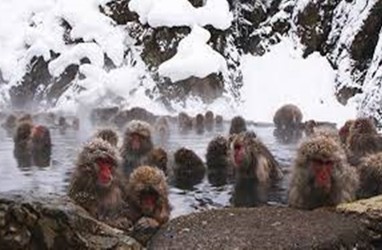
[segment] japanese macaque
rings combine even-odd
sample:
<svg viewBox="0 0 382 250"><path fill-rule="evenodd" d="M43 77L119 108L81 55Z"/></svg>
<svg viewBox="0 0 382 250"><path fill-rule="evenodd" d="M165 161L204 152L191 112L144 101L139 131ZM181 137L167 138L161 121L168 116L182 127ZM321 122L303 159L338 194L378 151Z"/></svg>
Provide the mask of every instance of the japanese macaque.
<svg viewBox="0 0 382 250"><path fill-rule="evenodd" d="M277 129L281 130L290 131L295 130L300 128L301 122L303 117L302 113L298 107L292 104L287 104L278 109L275 114L273 120L275 125Z"/></svg>
<svg viewBox="0 0 382 250"><path fill-rule="evenodd" d="M80 122L79 118L75 117L72 122L72 128L76 131L78 131L80 127Z"/></svg>
<svg viewBox="0 0 382 250"><path fill-rule="evenodd" d="M17 124L17 117L15 115L11 114L6 118L6 119L2 126L6 131L8 135L8 136L12 136Z"/></svg>
<svg viewBox="0 0 382 250"><path fill-rule="evenodd" d="M175 186L182 189L191 189L195 185L199 183L203 180L206 170L203 162L196 153L189 149L185 148L180 148L175 152L174 157L174 170L173 168L175 182Z"/></svg>
<svg viewBox="0 0 382 250"><path fill-rule="evenodd" d="M45 126L41 125L37 125L32 128L31 135L31 151L33 164L40 167L45 167L50 165L50 161L52 148L51 138L49 129Z"/></svg>
<svg viewBox="0 0 382 250"><path fill-rule="evenodd" d="M314 132L315 127L317 127L317 122L314 120L308 120L310 121L306 121L304 125L304 129L306 137L307 136L311 136Z"/></svg>
<svg viewBox="0 0 382 250"><path fill-rule="evenodd" d="M195 125L196 133L201 134L204 132L204 116L201 114L197 114L195 118Z"/></svg>
<svg viewBox="0 0 382 250"><path fill-rule="evenodd" d="M170 206L168 198L168 188L164 172L157 168L148 166L140 166L132 172L129 178L127 188L127 198L129 205L129 217L134 224L134 227L132 236L145 245L148 241L159 228L162 225L169 220L171 207Z"/></svg>
<svg viewBox="0 0 382 250"><path fill-rule="evenodd" d="M147 158L147 162L150 166L154 166L160 169L166 174L167 174L167 167L168 157L166 151L162 148L158 147L151 150Z"/></svg>
<svg viewBox="0 0 382 250"><path fill-rule="evenodd" d="M118 152L114 147L104 140L96 138L84 146L77 159L75 171L72 176L68 192L68 196L73 199L75 203L79 205L89 212L95 218L115 227L126 230L131 228L132 222L123 215L129 214L126 210L127 207L125 202L124 181L123 176L120 172L120 160Z"/></svg>
<svg viewBox="0 0 382 250"><path fill-rule="evenodd" d="M239 133L247 131L246 122L243 117L239 116L235 116L237 117L232 118L229 133L230 135L235 134L239 134Z"/></svg>
<svg viewBox="0 0 382 250"><path fill-rule="evenodd" d="M50 166L51 146L52 148L50 133L48 128L44 126L40 125L35 126L29 122L21 122L17 127L14 138L14 155L18 163L18 166L22 168L24 167L28 167L33 165L41 167Z"/></svg>
<svg viewBox="0 0 382 250"><path fill-rule="evenodd" d="M110 128L102 128L104 129L100 129L95 133L94 137L97 138L99 138L104 140L110 143L112 146L117 147L119 139L117 132L114 129Z"/></svg>
<svg viewBox="0 0 382 250"><path fill-rule="evenodd" d="M23 115L17 119L17 123L19 123L28 122L33 123L32 116L32 115L28 113Z"/></svg>
<svg viewBox="0 0 382 250"><path fill-rule="evenodd" d="M301 209L312 209L324 206L333 206L343 202L348 202L355 199L355 193L358 187L359 181L355 169L347 164L345 152L338 141L327 136L314 136L309 138L299 147L293 169L292 177L289 189L289 205Z"/></svg>
<svg viewBox="0 0 382 250"><path fill-rule="evenodd" d="M373 154L382 151L382 136L378 135L377 130L374 124L370 119L366 118L357 118L351 126L347 140L347 148L348 160L351 165L357 166L360 162L362 157L366 156L368 154Z"/></svg>
<svg viewBox="0 0 382 250"><path fill-rule="evenodd" d="M31 137L33 126L33 124L28 122L24 122L19 124L16 129L15 132L13 140L14 140L14 151L13 151L15 159L16 159L19 167L23 168L32 166L31 144Z"/></svg>
<svg viewBox="0 0 382 250"><path fill-rule="evenodd" d="M231 157L234 164L235 180L235 185L232 200L233 205L237 207L251 207L266 202L268 198L268 191L271 186L281 179L283 175L278 163L274 157L264 144L250 133L244 132L234 136L231 145Z"/></svg>
<svg viewBox="0 0 382 250"><path fill-rule="evenodd" d="M153 145L151 137L151 126L147 123L143 121L135 120L129 123L126 128L124 136L123 144L121 150L121 154L123 162L123 171L128 175L137 167L144 164L147 160L147 156L152 149L153 149Z"/></svg>
<svg viewBox="0 0 382 250"><path fill-rule="evenodd" d="M340 138L343 145L346 145L347 139L350 133L350 127L354 124L355 120L347 120L344 125L340 128L339 133Z"/></svg>
<svg viewBox="0 0 382 250"><path fill-rule="evenodd" d="M187 132L191 130L192 128L192 120L186 113L182 112L178 114L178 125L180 132Z"/></svg>
<svg viewBox="0 0 382 250"><path fill-rule="evenodd" d="M302 138L302 123L301 125L302 118L302 114L299 108L292 104L287 104L278 109L275 114L273 119L275 126L274 135L279 142L288 144L289 143L295 143ZM309 133L314 131L315 126L315 122L310 122L308 130L305 131Z"/></svg>
<svg viewBox="0 0 382 250"><path fill-rule="evenodd" d="M214 125L214 115L212 111L207 111L205 115L205 126L207 131L211 131L213 129Z"/></svg>
<svg viewBox="0 0 382 250"><path fill-rule="evenodd" d="M221 128L223 127L223 117L220 115L216 115L215 120L215 126L220 129Z"/></svg>
<svg viewBox="0 0 382 250"><path fill-rule="evenodd" d="M382 194L382 152L375 154L368 155L364 158L361 163L357 168L359 175L360 180L360 184L359 188L357 192L357 198L363 199Z"/></svg>
<svg viewBox="0 0 382 250"><path fill-rule="evenodd" d="M118 113L119 109L118 107L109 107L107 108L97 108L92 110L90 114L90 118L91 122L95 125L106 125L112 118L114 116ZM125 124L126 123L122 124L125 125Z"/></svg>
<svg viewBox="0 0 382 250"><path fill-rule="evenodd" d="M207 149L206 159L207 167L207 173L208 179L211 184L215 186L219 186L224 185L233 177L233 166L230 160L229 151L229 142L224 136L218 136L209 142Z"/></svg>
<svg viewBox="0 0 382 250"><path fill-rule="evenodd" d="M58 127L60 134L65 134L66 131L70 126L65 117L61 116L60 116L58 120Z"/></svg>
<svg viewBox="0 0 382 250"><path fill-rule="evenodd" d="M155 128L154 133L155 133L156 143L160 144L161 145L166 145L168 139L170 134L170 130L169 123L166 117L162 116L163 117L159 117L156 122L154 128Z"/></svg>

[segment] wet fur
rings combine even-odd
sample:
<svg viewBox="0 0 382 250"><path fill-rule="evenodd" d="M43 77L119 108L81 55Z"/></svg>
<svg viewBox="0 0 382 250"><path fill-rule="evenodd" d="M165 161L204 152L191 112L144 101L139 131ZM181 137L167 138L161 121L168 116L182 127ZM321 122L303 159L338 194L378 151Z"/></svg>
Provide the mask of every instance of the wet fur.
<svg viewBox="0 0 382 250"><path fill-rule="evenodd" d="M235 134L239 134L239 133L247 131L246 122L243 117L239 116L235 116L237 117L232 118L230 127L229 132L230 135Z"/></svg>
<svg viewBox="0 0 382 250"><path fill-rule="evenodd" d="M293 207L304 209L311 209L323 206L333 206L343 202L348 202L355 199L355 192L358 186L359 180L354 168L348 165L345 153L338 141L327 136L322 136L318 135L309 138L299 147L293 169L292 177L289 189L289 205ZM332 176L332 183L330 193L324 195L314 187L314 175L310 167L311 161L314 160L330 160L334 162Z"/></svg>

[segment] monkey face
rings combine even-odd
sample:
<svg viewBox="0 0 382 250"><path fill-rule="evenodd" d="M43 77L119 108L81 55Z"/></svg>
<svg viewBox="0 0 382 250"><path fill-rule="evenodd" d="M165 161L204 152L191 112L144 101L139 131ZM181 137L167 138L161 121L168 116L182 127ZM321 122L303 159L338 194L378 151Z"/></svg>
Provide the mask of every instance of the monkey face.
<svg viewBox="0 0 382 250"><path fill-rule="evenodd" d="M358 119L354 122L353 129L358 133L364 133L362 134L371 133L376 133L376 130L371 120L369 119L364 118L362 119Z"/></svg>
<svg viewBox="0 0 382 250"><path fill-rule="evenodd" d="M130 146L132 150L133 151L137 151L137 152L141 150L142 143L144 139L145 138L140 135L136 133L132 133L130 136Z"/></svg>
<svg viewBox="0 0 382 250"><path fill-rule="evenodd" d="M145 216L149 216L153 215L156 208L159 204L159 195L158 193L153 187L149 186L144 189L140 191L139 196L139 204L142 212Z"/></svg>
<svg viewBox="0 0 382 250"><path fill-rule="evenodd" d="M106 188L110 187L113 181L113 175L115 166L114 165L113 161L109 158L98 158L95 163L96 170L97 174L97 185L101 188Z"/></svg>
<svg viewBox="0 0 382 250"><path fill-rule="evenodd" d="M332 183L332 174L334 166L334 162L331 160L312 160L310 165L310 169L313 175L314 181L314 187L319 189L325 192L325 193L329 193L331 189Z"/></svg>

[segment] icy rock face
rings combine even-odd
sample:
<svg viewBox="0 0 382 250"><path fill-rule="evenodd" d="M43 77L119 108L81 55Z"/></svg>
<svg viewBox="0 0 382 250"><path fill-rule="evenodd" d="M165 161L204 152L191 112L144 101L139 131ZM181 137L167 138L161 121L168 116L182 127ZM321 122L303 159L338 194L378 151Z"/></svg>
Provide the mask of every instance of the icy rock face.
<svg viewBox="0 0 382 250"><path fill-rule="evenodd" d="M382 1L378 0L360 1L362 0L348 1L344 0L340 1L336 0L299 0L294 11L294 31L302 44L305 46L305 55L317 51L326 56L336 71L335 86L337 98L341 103L346 104L348 100L357 94L363 93L359 96L361 100L358 108L360 116L372 116L381 124L381 112L380 108L381 104L380 96L381 92L381 80L379 66L381 63L380 54L381 38L380 33L382 25Z"/></svg>

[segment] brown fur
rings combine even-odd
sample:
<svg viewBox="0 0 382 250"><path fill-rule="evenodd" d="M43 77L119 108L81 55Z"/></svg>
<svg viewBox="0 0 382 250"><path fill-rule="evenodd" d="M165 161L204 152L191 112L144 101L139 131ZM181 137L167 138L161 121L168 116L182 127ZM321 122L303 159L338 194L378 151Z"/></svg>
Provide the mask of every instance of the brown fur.
<svg viewBox="0 0 382 250"><path fill-rule="evenodd" d="M14 130L15 130L17 121L17 117L15 115L11 114L6 118L6 119L4 123L3 122L2 126L6 131L8 135L12 135Z"/></svg>
<svg viewBox="0 0 382 250"><path fill-rule="evenodd" d="M73 120L72 125L73 129L77 131L78 129L79 131L80 126L80 122L79 118L75 117Z"/></svg>
<svg viewBox="0 0 382 250"><path fill-rule="evenodd" d="M221 136L217 136L208 144L206 158L208 179L212 185L218 186L225 185L233 176L233 166L229 154L229 142L225 137Z"/></svg>
<svg viewBox="0 0 382 250"><path fill-rule="evenodd" d="M350 129L353 124L354 124L355 120L349 120L340 128L339 133L339 134L341 141L341 143L345 145L348 139L348 137L350 133Z"/></svg>
<svg viewBox="0 0 382 250"><path fill-rule="evenodd" d="M242 132L246 132L247 131L246 122L243 117L239 116L235 116L237 117L232 118L229 132L230 135L234 134L238 134Z"/></svg>
<svg viewBox="0 0 382 250"><path fill-rule="evenodd" d="M382 194L382 153L378 153L376 154L370 155L364 158L360 165L357 168L359 173L360 179L360 186L356 196L359 198L367 198L378 195Z"/></svg>
<svg viewBox="0 0 382 250"><path fill-rule="evenodd" d="M343 202L348 202L354 200L355 196L355 192L358 186L358 177L354 169L347 164L345 153L338 141L327 136L313 136L302 143L298 150L296 159L293 168L293 172L289 190L289 202L290 206L303 209L312 209L323 206L333 206ZM331 188L328 194L323 195L321 191L314 186L314 174L310 167L313 160L332 161L334 165L331 174Z"/></svg>
<svg viewBox="0 0 382 250"><path fill-rule="evenodd" d="M158 118L155 124L155 134L160 144L165 144L170 134L170 129L168 119L165 117L163 116Z"/></svg>
<svg viewBox="0 0 382 250"><path fill-rule="evenodd" d="M198 134L202 134L204 131L204 116L201 114L197 114L197 116L195 118L195 123L194 121L196 131Z"/></svg>
<svg viewBox="0 0 382 250"><path fill-rule="evenodd" d="M31 152L32 145L31 142L31 137L33 126L33 124L29 122L22 122L17 126L15 134L13 139L14 141L14 155L20 167L28 167L32 165Z"/></svg>
<svg viewBox="0 0 382 250"><path fill-rule="evenodd" d="M292 130L299 129L303 117L302 113L299 108L295 105L291 104L287 104L278 109L275 114L273 120L275 125L277 129L286 130Z"/></svg>
<svg viewBox="0 0 382 250"><path fill-rule="evenodd" d="M110 128L102 128L104 129L100 129L95 133L94 137L97 138L99 138L104 140L108 142L113 146L116 147L118 144L119 138L117 133L114 129Z"/></svg>
<svg viewBox="0 0 382 250"><path fill-rule="evenodd" d="M129 221L126 221L126 225L117 225L113 222L119 221L122 212L125 206L124 199L125 193L123 192L124 182L123 177L120 172L120 159L117 150L107 142L101 139L97 138L86 144L78 156L75 170L72 176L68 194L76 203L88 211L92 216L109 224L120 227L129 226ZM98 173L96 161L101 158L111 158L113 166L112 171L113 180L110 186L106 188L100 188L97 184L97 179Z"/></svg>
<svg viewBox="0 0 382 250"><path fill-rule="evenodd" d="M223 125L223 117L220 115L216 115L215 119L215 123L216 127L221 128Z"/></svg>
<svg viewBox="0 0 382 250"><path fill-rule="evenodd" d="M122 162L123 169L126 174L130 174L132 170L141 165L145 164L147 160L147 156L152 149L153 149L153 145L151 137L151 126L147 123L143 121L133 120L127 126L125 131L124 136L123 144L121 150L121 155L123 159L123 164ZM132 137L135 134L141 136L141 148L137 151L132 149L131 145Z"/></svg>
<svg viewBox="0 0 382 250"><path fill-rule="evenodd" d="M232 199L234 205L239 207L244 206L253 206L267 201L268 190L270 186L282 178L282 173L278 163L268 149L258 138L254 137L252 133L248 133L244 132L234 136L231 145L231 157L235 167L235 187ZM243 147L245 151L245 158L240 165L234 160L235 148L235 147L239 146Z"/></svg>
<svg viewBox="0 0 382 250"><path fill-rule="evenodd" d="M130 176L127 187L128 200L130 206L129 217L135 224L134 226L133 237L145 244L159 228L162 225L169 220L171 207L168 198L168 188L164 173L160 169L148 166L140 166L133 171ZM149 213L145 212L141 207L141 194L149 190L157 194L157 199L155 207L153 211Z"/></svg>
<svg viewBox="0 0 382 250"><path fill-rule="evenodd" d="M42 167L45 167L50 165L50 160L51 156L52 146L51 138L49 129L45 126L41 125L37 125L32 129L31 140L31 150L32 158L34 165Z"/></svg>
<svg viewBox="0 0 382 250"><path fill-rule="evenodd" d="M185 148L180 148L175 152L174 157L174 171L175 185L180 188L187 189L191 188L195 185L201 182L204 177L205 173L205 167L203 162L196 153L189 149Z"/></svg>
<svg viewBox="0 0 382 250"><path fill-rule="evenodd" d="M214 125L214 113L211 111L207 111L205 115L205 126L207 131L211 131L213 129Z"/></svg>
<svg viewBox="0 0 382 250"><path fill-rule="evenodd" d="M167 154L165 150L161 148L153 148L155 149L151 150L148 156L147 161L149 165L154 166L155 166L160 169L166 174L167 172L167 166L168 158Z"/></svg>
<svg viewBox="0 0 382 250"><path fill-rule="evenodd" d="M184 112L180 112L178 116L178 125L180 132L186 132L192 129L192 119Z"/></svg>
<svg viewBox="0 0 382 250"><path fill-rule="evenodd" d="M361 158L369 154L373 154L382 151L382 137L378 135L377 130L373 123L370 119L366 118L357 118L350 128L349 135L347 139L347 148L348 160L350 164L355 165L359 165Z"/></svg>
<svg viewBox="0 0 382 250"><path fill-rule="evenodd" d="M314 130L317 125L316 121L312 120L308 120L310 121L305 122L304 127L305 135L308 136L312 135L314 132Z"/></svg>

